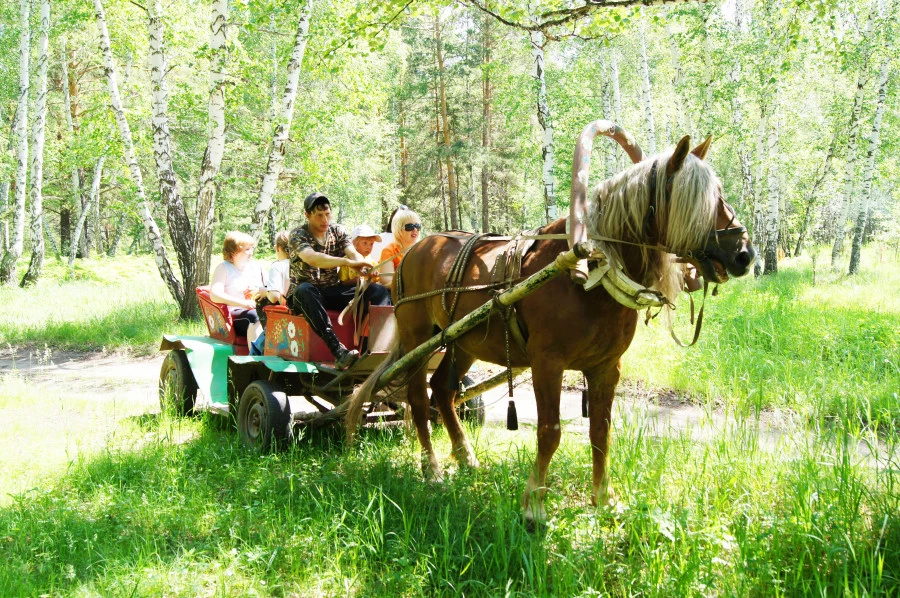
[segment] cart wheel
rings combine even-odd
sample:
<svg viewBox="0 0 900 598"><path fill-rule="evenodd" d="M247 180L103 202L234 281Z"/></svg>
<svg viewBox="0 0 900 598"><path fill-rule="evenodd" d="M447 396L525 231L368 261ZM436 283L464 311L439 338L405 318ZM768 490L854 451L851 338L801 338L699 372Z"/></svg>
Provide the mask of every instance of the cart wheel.
<svg viewBox="0 0 900 598"><path fill-rule="evenodd" d="M239 435L248 446L261 450L265 450L283 443L291 437L291 414L286 394L275 390L269 381L257 380L248 385L241 396L237 416L237 423Z"/></svg>
<svg viewBox="0 0 900 598"><path fill-rule="evenodd" d="M457 413L461 421L472 423L476 425L481 426L485 423L486 413L483 397L481 394L473 397L457 407ZM464 376L462 380L462 384L468 387L474 385L474 381L468 376Z"/></svg>
<svg viewBox="0 0 900 598"><path fill-rule="evenodd" d="M185 351L181 349L174 349L167 354L162 364L159 379L159 393L160 405L163 412L170 412L183 416L192 413L195 403L198 387L189 365Z"/></svg>

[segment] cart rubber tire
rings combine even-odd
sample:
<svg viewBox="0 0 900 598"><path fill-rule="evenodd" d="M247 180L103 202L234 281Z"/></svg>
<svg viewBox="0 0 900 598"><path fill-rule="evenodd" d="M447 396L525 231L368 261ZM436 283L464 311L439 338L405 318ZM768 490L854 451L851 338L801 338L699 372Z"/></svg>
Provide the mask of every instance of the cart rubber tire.
<svg viewBox="0 0 900 598"><path fill-rule="evenodd" d="M181 349L173 349L167 353L161 367L159 379L159 394L160 406L163 412L173 412L181 417L193 413L198 387L187 359L185 351Z"/></svg>
<svg viewBox="0 0 900 598"><path fill-rule="evenodd" d="M276 390L270 382L263 380L256 380L247 386L240 398L237 416L237 424L238 432L243 442L250 447L263 451L279 447L290 439L292 430L292 418L286 394Z"/></svg>
<svg viewBox="0 0 900 598"><path fill-rule="evenodd" d="M486 418L486 411L482 394L479 395L473 397L457 407L457 413L461 421L471 423L478 426L483 426ZM468 387L474 385L474 381L467 375L462 378L462 384Z"/></svg>

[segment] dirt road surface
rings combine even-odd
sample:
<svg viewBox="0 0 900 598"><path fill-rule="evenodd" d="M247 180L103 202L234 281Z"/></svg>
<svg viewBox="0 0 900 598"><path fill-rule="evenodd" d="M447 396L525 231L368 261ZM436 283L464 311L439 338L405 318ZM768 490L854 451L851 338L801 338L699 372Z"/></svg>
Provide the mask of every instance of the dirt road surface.
<svg viewBox="0 0 900 598"><path fill-rule="evenodd" d="M104 353L46 352L7 351L0 354L0 377L15 375L34 385L40 393L55 398L73 392L94 397L98 400L113 398L120 404L129 404L128 412L154 413L158 411L157 380L164 353L140 357ZM708 441L724 431L740 426L742 433L756 434L761 448L780 451L813 441L813 437L795 415L788 413L765 413L747 418L736 418L718 409L709 409L684 401L673 392L644 389L625 380L618 389L614 413L614 428L623 421L637 422L646 427L646 433L655 436L688 435L692 441ZM588 432L589 421L581 416L581 389L563 389L561 403L561 415L564 430L584 434ZM536 409L533 391L526 377L517 379L514 397L520 427L527 428L536 425ZM508 398L507 385L503 384L483 395L487 410L486 417L489 425L506 426ZM868 458L872 458L869 444L861 442L857 450Z"/></svg>

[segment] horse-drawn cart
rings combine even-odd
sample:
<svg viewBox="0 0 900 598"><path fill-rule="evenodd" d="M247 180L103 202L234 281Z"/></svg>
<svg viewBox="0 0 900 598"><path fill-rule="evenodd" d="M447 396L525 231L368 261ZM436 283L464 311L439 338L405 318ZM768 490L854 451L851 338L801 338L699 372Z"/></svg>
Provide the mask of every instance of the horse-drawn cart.
<svg viewBox="0 0 900 598"><path fill-rule="evenodd" d="M159 389L161 405L180 414L204 411L233 418L242 439L249 444L263 447L289 439L299 426L321 426L340 420L345 410L344 404L356 386L386 358L390 350L395 324L392 307L373 306L370 311L367 347L361 358L347 371L338 371L333 366L333 357L322 341L311 330L303 317L291 315L285 307L268 306L264 356L248 356L246 337L236 336L227 307L210 301L208 287L199 287L196 291L210 336L164 335L159 350L168 351L161 368ZM379 402L370 405L365 414L366 423L393 421L402 417L402 401L391 392L384 392ZM459 411L461 419L482 425L485 415L481 394L463 391ZM337 335L346 346L360 349L353 321L338 323L338 313L329 312ZM433 371L442 356L436 352L423 363L429 372ZM471 378L465 377L462 385L469 387L475 385Z"/></svg>

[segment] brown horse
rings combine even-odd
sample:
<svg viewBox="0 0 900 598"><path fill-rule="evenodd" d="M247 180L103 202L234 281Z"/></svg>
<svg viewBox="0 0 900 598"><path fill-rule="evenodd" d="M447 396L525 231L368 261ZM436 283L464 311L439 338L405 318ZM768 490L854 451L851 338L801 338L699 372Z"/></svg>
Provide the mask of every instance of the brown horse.
<svg viewBox="0 0 900 598"><path fill-rule="evenodd" d="M547 519L543 503L548 466L560 440L560 397L563 373L566 369L583 371L587 381L593 468L591 499L596 506L611 499L605 470L613 397L620 375L620 359L633 339L639 312L615 301L601 285L587 291L565 276L558 276L519 302L516 307L518 322L527 335L524 351L506 337L503 318L495 316L457 339L430 379L430 388L452 444L452 454L463 467L479 465L454 409L455 392L447 389L450 372L457 372L453 387L476 359L506 365L508 350L511 367L531 367L537 410L537 456L522 498L525 518L539 522ZM721 184L704 159L709 140L691 152L687 136L674 149L642 161L596 187L583 219L588 237L598 239L603 252L622 267L628 277L674 300L681 289L681 268L674 265L677 256L696 265L708 279L718 282L747 273L756 256L746 232L722 198ZM347 423L351 436L364 402L371 400L377 378L389 365L451 323L441 296L432 292L444 288L450 268L466 239L436 234L421 241L406 254L398 276L404 297L425 296L396 306L399 342L389 359L365 382L350 401ZM441 471L431 443L426 373L421 369L408 379L408 401L422 451L422 466L426 476L441 477ZM479 242L466 266L463 284L473 286L490 282L493 265L507 242L487 239ZM565 237L537 241L522 260L521 276L530 276L551 262L568 247ZM489 289L459 293L454 321L492 299ZM577 149L573 176L586 181L588 160ZM542 228L540 233L561 236L567 230L565 217ZM628 152L636 162L643 156L639 149ZM399 299L394 281L395 303Z"/></svg>

